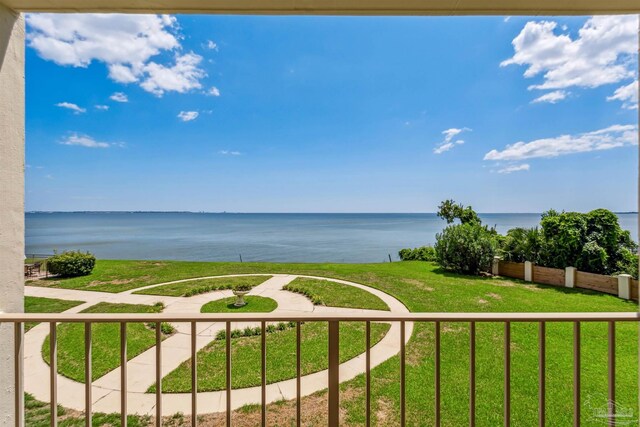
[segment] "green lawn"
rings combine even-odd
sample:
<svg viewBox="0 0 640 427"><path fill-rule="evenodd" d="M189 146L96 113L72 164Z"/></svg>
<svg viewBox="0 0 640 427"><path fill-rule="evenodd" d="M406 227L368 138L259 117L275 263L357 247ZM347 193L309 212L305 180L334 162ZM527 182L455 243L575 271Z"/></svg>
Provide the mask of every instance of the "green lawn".
<svg viewBox="0 0 640 427"><path fill-rule="evenodd" d="M64 323L59 325L57 329L58 343L58 372L67 377L80 382L84 382L84 324L76 323ZM120 325L112 323L97 323L92 325L92 379L96 380L120 365ZM142 323L127 323L127 359L131 359L155 345L155 332ZM162 311L162 306L158 305L153 306L124 304L100 303L81 311L85 313L156 313ZM49 363L50 358L49 349L49 337L47 337L43 345L42 350L45 361Z"/></svg>
<svg viewBox="0 0 640 427"><path fill-rule="evenodd" d="M296 371L295 353L296 345L296 328L279 332L267 334L267 382L271 383L295 377ZM261 354L261 337L253 337L232 339L232 383L234 388L256 386L261 384L260 358ZM323 322L312 322L301 325L301 368L303 376L327 368L328 352L328 339L327 324ZM198 391L224 390L225 386L225 340L215 340L198 353L198 372L203 373L199 376ZM340 324L340 361L344 362L365 351L364 327L362 323L349 322ZM191 392L190 367L191 361L187 361L163 379L163 392ZM374 324L372 326L372 346L385 335L389 328L388 324ZM154 392L154 386L149 390Z"/></svg>
<svg viewBox="0 0 640 427"><path fill-rule="evenodd" d="M285 290L302 294L308 297L314 304L335 307L356 308L382 310L389 310L389 307L378 297L368 292L356 287L330 281L307 278L297 278L284 287Z"/></svg>
<svg viewBox="0 0 640 427"><path fill-rule="evenodd" d="M236 297L231 297L219 300L212 301L204 305L201 309L202 313L264 313L274 311L278 305L274 299L257 296L245 296L244 299L247 305L240 307L235 306Z"/></svg>
<svg viewBox="0 0 640 427"><path fill-rule="evenodd" d="M520 281L501 278L460 276L442 271L433 264L420 262L403 262L379 264L308 264L139 262L135 261L98 261L95 272L89 277L47 282L52 285L70 288L105 290L127 289L173 280L211 275L254 273L264 274L287 273L336 278L371 286L396 297L414 312L638 312L638 304L607 295L579 289L570 289L524 283ZM442 426L468 425L468 324L442 323ZM503 367L503 325L479 324L477 328L477 426L502 425ZM513 323L512 328L512 425L537 425L538 364L537 325ZM547 416L549 425L565 426L572 424L572 324L550 323L547 327ZM433 324L417 324L407 350L407 421L409 425L431 425L433 418L434 375ZM607 354L606 323L585 324L582 329L582 426L599 425L590 420L595 409L606 407L607 379ZM616 396L619 407L630 408L637 415L638 389L638 324L619 324L616 333ZM399 357L394 357L373 370L373 417L377 425L397 425L399 413ZM342 385L343 395L341 399L344 425L361 425L364 421L364 380L361 376ZM272 413L283 410L287 405L270 405ZM309 405L321 417L323 405ZM315 402L313 395L305 401Z"/></svg>
<svg viewBox="0 0 640 427"><path fill-rule="evenodd" d="M26 296L24 300L24 305L25 313L60 313L84 303L83 301L75 301ZM37 322L27 322L25 325L25 332L28 331L37 325Z"/></svg>
<svg viewBox="0 0 640 427"><path fill-rule="evenodd" d="M168 296L173 296L177 297L182 296L190 296L218 290L229 289L239 286L246 286L255 287L265 281L272 276L246 276L244 277L232 277L196 280L192 280L185 282L164 285L135 292L133 293L138 294Z"/></svg>
<svg viewBox="0 0 640 427"><path fill-rule="evenodd" d="M29 394L25 394L25 426L32 427L48 427L51 425L50 420L50 407L49 403L41 402L37 400ZM59 427L85 427L85 420L82 414L62 408L58 406L57 414ZM120 427L120 414L114 414L92 413L92 427ZM127 418L127 427L144 427L150 425L150 416L141 416L129 415Z"/></svg>

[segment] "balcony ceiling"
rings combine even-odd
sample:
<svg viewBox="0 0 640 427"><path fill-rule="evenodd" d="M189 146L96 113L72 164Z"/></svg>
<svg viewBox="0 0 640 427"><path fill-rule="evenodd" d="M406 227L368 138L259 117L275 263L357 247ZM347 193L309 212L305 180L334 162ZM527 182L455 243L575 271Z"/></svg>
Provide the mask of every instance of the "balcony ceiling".
<svg viewBox="0 0 640 427"><path fill-rule="evenodd" d="M0 0L0 3L19 11L84 12L172 13L260 14L301 15L576 15L640 13L640 0Z"/></svg>

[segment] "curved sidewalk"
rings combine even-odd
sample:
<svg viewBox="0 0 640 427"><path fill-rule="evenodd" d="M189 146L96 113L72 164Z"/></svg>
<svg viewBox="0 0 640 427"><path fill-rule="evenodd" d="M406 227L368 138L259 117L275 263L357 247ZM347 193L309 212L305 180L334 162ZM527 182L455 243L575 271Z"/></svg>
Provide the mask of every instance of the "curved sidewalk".
<svg viewBox="0 0 640 427"><path fill-rule="evenodd" d="M52 288L26 287L26 295L62 299L84 300L86 302L67 311L76 313L99 302L150 304L160 301L165 304L165 313L199 313L201 306L208 302L232 296L231 291L216 291L191 297L170 297L132 294L136 291L177 282L206 279L197 278L153 285L117 294ZM376 310L368 310L315 306L304 296L283 290L281 288L299 276L339 283L360 288L381 298L389 307L391 312L408 313L406 307L395 298L381 291L356 283L340 280L313 276L274 274L251 291L250 295L259 295L275 299L279 306L273 313L283 314L288 313L336 312L348 314L376 313ZM153 414L155 410L155 395L145 391L155 383L155 346L128 361L127 398L129 413ZM49 380L49 367L42 357L41 348L50 330L48 324L39 324L25 335L25 391L34 395L38 400L49 401ZM162 341L162 377L167 375L190 357L190 324L174 324L177 333ZM97 412L120 412L120 367L94 381L92 389L93 410ZM392 323L388 332L371 350L371 368L376 366L399 353L400 329L399 323ZM69 379L58 374L58 403L65 407L82 411L84 407L84 384ZM198 413L224 412L226 408L226 391L198 392ZM189 413L191 409L191 393L165 393L163 397L163 415L172 415L178 412ZM270 384L266 386L267 403L296 398L296 378ZM231 408L236 409L245 405L261 403L261 387L234 389L231 394ZM328 370L321 371L301 377L301 395L305 396L328 387ZM215 338L216 333L225 327L223 322L199 322L197 328L196 350L202 349ZM365 353L340 364L340 382L347 381L365 372ZM413 324L407 321L405 338L407 343L412 334ZM232 322L232 328L242 328L253 323ZM208 276L207 278L234 277L246 275Z"/></svg>

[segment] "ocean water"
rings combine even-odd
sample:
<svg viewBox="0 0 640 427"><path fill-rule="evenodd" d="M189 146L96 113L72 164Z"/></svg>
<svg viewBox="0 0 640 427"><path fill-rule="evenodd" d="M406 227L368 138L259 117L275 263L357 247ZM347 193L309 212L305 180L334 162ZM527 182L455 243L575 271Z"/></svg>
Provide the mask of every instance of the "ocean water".
<svg viewBox="0 0 640 427"><path fill-rule="evenodd" d="M338 262L345 263L388 262L388 254L396 261L399 249L435 243L435 234L440 232L446 224L434 214L242 214L219 213L26 213L26 254L49 254L55 251L72 250L89 251L104 259L188 260L201 261L238 261L241 257L245 261L296 262ZM540 214L480 214L484 224L495 225L501 234L517 226L528 227L539 225ZM637 214L619 214L621 226L630 231L634 239L638 237Z"/></svg>

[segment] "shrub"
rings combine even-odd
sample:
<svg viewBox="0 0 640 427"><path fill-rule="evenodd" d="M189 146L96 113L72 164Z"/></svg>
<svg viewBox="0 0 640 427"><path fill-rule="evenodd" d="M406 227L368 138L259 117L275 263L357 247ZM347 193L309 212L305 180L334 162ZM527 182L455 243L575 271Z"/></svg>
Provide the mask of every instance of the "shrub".
<svg viewBox="0 0 640 427"><path fill-rule="evenodd" d="M303 295L311 300L314 305L324 305L324 303L319 296L313 294L308 290L293 283L285 285L282 289L286 291L297 293Z"/></svg>
<svg viewBox="0 0 640 427"><path fill-rule="evenodd" d="M541 253L543 248L542 236L538 228L515 228L508 231L506 236L502 237L501 247L499 252L503 259L507 261L522 263L522 262L529 261L535 264L540 264Z"/></svg>
<svg viewBox="0 0 640 427"><path fill-rule="evenodd" d="M162 334L167 335L172 335L175 331L175 329L170 323L166 322L161 322L161 326L160 329ZM149 329L154 330L155 330L156 326L156 322L148 322L150 323L146 323L146 325Z"/></svg>
<svg viewBox="0 0 640 427"><path fill-rule="evenodd" d="M49 273L63 277L73 277L89 275L95 266L96 258L88 252L86 254L79 251L66 251L60 254L57 254L47 260L47 268Z"/></svg>
<svg viewBox="0 0 640 427"><path fill-rule="evenodd" d="M490 270L491 264L497 248L497 240L495 231L475 222L447 226L442 233L436 234L436 243L435 248L438 264L445 269L464 274L477 274Z"/></svg>
<svg viewBox="0 0 640 427"><path fill-rule="evenodd" d="M619 260L617 264L617 270L614 274L628 274L638 280L639 268L639 260L638 255L626 248L621 248L619 251Z"/></svg>
<svg viewBox="0 0 640 427"><path fill-rule="evenodd" d="M620 271L621 266L635 270L629 264L637 250L637 245L632 240L629 232L621 229L618 222L618 217L611 211L604 209L597 209L587 213L567 212L559 213L553 210L544 213L541 220L543 247L540 264L550 267L561 268L573 266L583 271L599 274L613 274Z"/></svg>
<svg viewBox="0 0 640 427"><path fill-rule="evenodd" d="M424 246L419 248L409 249L403 249L399 251L399 256L402 261L410 261L412 260L421 261L436 262L436 257L435 248L431 246Z"/></svg>

